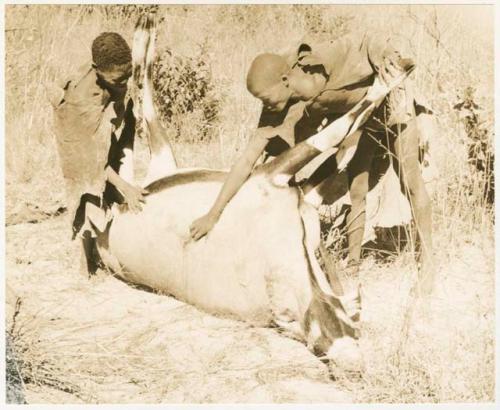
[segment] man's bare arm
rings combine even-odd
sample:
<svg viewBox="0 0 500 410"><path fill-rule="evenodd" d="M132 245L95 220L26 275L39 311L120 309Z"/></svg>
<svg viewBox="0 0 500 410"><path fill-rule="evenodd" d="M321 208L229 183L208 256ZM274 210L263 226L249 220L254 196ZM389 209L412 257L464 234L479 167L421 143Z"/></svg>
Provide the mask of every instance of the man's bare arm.
<svg viewBox="0 0 500 410"><path fill-rule="evenodd" d="M247 179L251 172L258 158L263 152L268 140L264 138L257 137L250 140L242 156L236 161L223 185L215 202L207 214L194 221L190 227L190 232L193 239L197 240L204 236L207 232L211 230L213 226L218 220L222 212L227 204L238 191L242 185Z"/></svg>
<svg viewBox="0 0 500 410"><path fill-rule="evenodd" d="M270 138L279 135L293 135L294 126L303 115L306 104L305 102L298 102L288 109L286 116L282 123L277 126L260 126L256 131L254 136L250 140L242 156L236 162L233 166L217 198L212 207L207 214L194 221L190 227L190 232L193 239L198 240L209 232L218 220L226 205L236 193L249 176L257 160L264 150Z"/></svg>
<svg viewBox="0 0 500 410"><path fill-rule="evenodd" d="M131 211L136 212L140 211L142 208L141 204L144 203L143 195L149 193L145 189L135 186L129 183L122 178L115 172L111 166L107 166L105 170L107 180L119 190L122 194Z"/></svg>

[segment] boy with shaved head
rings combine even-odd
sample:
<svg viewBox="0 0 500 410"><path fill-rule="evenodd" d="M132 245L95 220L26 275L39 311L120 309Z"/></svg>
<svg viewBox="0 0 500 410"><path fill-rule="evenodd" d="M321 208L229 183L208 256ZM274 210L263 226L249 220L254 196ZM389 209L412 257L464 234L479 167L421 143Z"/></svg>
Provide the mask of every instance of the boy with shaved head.
<svg viewBox="0 0 500 410"><path fill-rule="evenodd" d="M81 238L83 247L81 270L91 275L96 273L99 263L95 242L97 234L105 230L111 216L110 207L112 202L126 203L132 211L140 210L145 191L124 180L117 172L124 155L123 149L132 149L135 132L135 122L132 99L127 98L127 82L132 73L131 51L126 41L118 33L106 32L100 34L92 43L92 63L86 65L73 77L64 84L61 98L53 102L54 108L54 124L60 161L66 185L67 207L72 225L73 239L77 237Z"/></svg>
<svg viewBox="0 0 500 410"><path fill-rule="evenodd" d="M209 231L217 221L225 206L247 178L259 157L263 154L267 158L276 156L292 145L304 140L332 121L342 116L365 96L377 74L383 79L389 78L400 69L414 64L410 59L404 59L386 38L373 36L347 37L317 45L301 44L292 54L282 55L268 53L257 56L252 63L247 76L247 89L263 102L263 107L257 131L241 156L234 165L214 204L207 214L193 222L190 233L194 239L199 239ZM397 159L395 169L400 177L402 189L408 194L422 246L422 272L431 273L431 204L420 172L418 156L419 137L415 119L416 115L416 104L408 87L402 85L391 92L361 129L355 153L347 168L350 197L352 206L347 218L349 251L347 272L356 277L358 272L365 220L365 200L369 187L369 172L379 161L372 161L379 146L390 147ZM321 184L324 196L334 189L337 166L336 158L333 154L310 177L309 184ZM302 116L293 127L281 127L289 110L301 101L307 106ZM431 292L433 275L429 274L421 283L423 292Z"/></svg>

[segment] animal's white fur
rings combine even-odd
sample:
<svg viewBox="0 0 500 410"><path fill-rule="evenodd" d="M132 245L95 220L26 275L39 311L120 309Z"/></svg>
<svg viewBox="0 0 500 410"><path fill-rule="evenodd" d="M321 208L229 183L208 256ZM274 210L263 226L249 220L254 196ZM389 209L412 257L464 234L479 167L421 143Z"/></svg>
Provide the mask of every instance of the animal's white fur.
<svg viewBox="0 0 500 410"><path fill-rule="evenodd" d="M189 226L194 219L206 213L220 190L221 182L192 182L172 186L149 196L140 214L118 213L110 227L107 246L102 243L104 255L112 256L106 261L126 278L172 294L177 298L212 312L230 314L251 322L265 324L273 320L279 323L300 324L300 329L305 329L306 313L314 296L335 297L314 255L319 242L319 221L316 211L300 199L299 189L286 187L289 177L285 171L271 182L265 174L258 174L251 177L228 204L218 222L207 236L196 242L190 241ZM316 150L323 152L340 143L349 131L354 132L377 103L371 103L357 119L351 113L334 122L306 142ZM153 179L165 171L169 158L175 161L168 142L159 131L150 140L152 159L148 179ZM139 43L133 58L145 62L146 68L152 61L154 46L154 29L139 31L134 43ZM151 79L145 69L143 113L150 129L153 122L157 121L153 103ZM352 347L352 341L342 339L328 352L337 361L346 356L356 362L357 356ZM340 308L335 308L335 315L346 323L351 321ZM380 87L375 87L371 94L383 98ZM166 157L160 172L158 158Z"/></svg>
<svg viewBox="0 0 500 410"><path fill-rule="evenodd" d="M318 191L318 187L313 187L309 192L304 195L304 199L307 203L316 208L318 208L322 203L324 198L323 197Z"/></svg>
<svg viewBox="0 0 500 410"><path fill-rule="evenodd" d="M165 145L158 153L152 155L151 160L149 164L147 174L142 183L144 187L152 182L170 174L176 171L177 169L174 156L170 147Z"/></svg>
<svg viewBox="0 0 500 410"><path fill-rule="evenodd" d="M327 357L335 362L337 365L346 370L359 371L363 369L364 363L362 353L357 341L350 337L343 337L335 340L332 344L327 353Z"/></svg>
<svg viewBox="0 0 500 410"><path fill-rule="evenodd" d="M273 184L279 187L283 187L287 185L290 180L292 176L288 174L278 174L274 176L273 176L272 180Z"/></svg>
<svg viewBox="0 0 500 410"><path fill-rule="evenodd" d="M133 152L131 148L126 148L122 151L124 152L124 156L121 160L121 165L119 170L119 174L121 178L128 182L132 184L134 183L134 171L133 156Z"/></svg>
<svg viewBox="0 0 500 410"><path fill-rule="evenodd" d="M138 214L124 213L116 216L109 232L109 250L120 262L124 269L122 274L129 279L172 294L178 298L212 312L229 314L251 322L263 324L274 318L283 321L301 323L312 298L308 275L308 268L302 243L304 232L298 205L299 195L296 189L275 189L264 177L254 177L249 180L228 205L218 223L208 235L199 241L190 241L188 229L192 220L206 212L220 189L220 182L203 182L173 187L148 197L142 212Z"/></svg>
<svg viewBox="0 0 500 410"><path fill-rule="evenodd" d="M307 344L308 348L312 350L314 347L315 342L320 338L322 334L320 326L317 320L315 318L310 324L309 332L307 336Z"/></svg>
<svg viewBox="0 0 500 410"><path fill-rule="evenodd" d="M323 152L330 148L339 144L344 138L348 132L352 122L348 117L342 117L337 120L311 137L306 140L307 144L313 147L319 151Z"/></svg>
<svg viewBox="0 0 500 410"><path fill-rule="evenodd" d="M336 154L337 168L340 170L344 170L347 166L350 161L353 157L357 149L359 140L363 131L357 130L346 137L344 141L340 144L338 152Z"/></svg>

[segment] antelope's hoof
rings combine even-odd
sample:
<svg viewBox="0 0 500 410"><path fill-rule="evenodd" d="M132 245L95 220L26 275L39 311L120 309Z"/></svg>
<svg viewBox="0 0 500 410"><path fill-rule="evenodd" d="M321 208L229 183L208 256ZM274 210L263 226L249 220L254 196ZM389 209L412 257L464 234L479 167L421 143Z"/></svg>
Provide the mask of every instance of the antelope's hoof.
<svg viewBox="0 0 500 410"><path fill-rule="evenodd" d="M349 293L339 297L339 299L345 312L354 322L358 322L360 320L361 306L361 298L359 290L356 290Z"/></svg>
<svg viewBox="0 0 500 410"><path fill-rule="evenodd" d="M332 361L334 365L342 370L352 372L362 372L365 366L362 352L357 341L350 337L346 336L339 339L336 339L328 350L327 357Z"/></svg>

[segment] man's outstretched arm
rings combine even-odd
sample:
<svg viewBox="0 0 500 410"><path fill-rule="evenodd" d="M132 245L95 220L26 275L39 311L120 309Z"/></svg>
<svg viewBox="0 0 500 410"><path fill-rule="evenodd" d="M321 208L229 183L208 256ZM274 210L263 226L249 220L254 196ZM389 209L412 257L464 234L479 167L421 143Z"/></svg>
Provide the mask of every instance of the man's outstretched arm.
<svg viewBox="0 0 500 410"><path fill-rule="evenodd" d="M209 232L218 220L222 212L227 204L238 191L242 185L247 179L251 172L258 158L263 152L268 140L264 138L251 138L241 157L235 163L232 167L213 205L207 214L195 220L190 227L190 233L193 239L198 240Z"/></svg>
<svg viewBox="0 0 500 410"><path fill-rule="evenodd" d="M144 195L148 193L148 191L140 187L132 185L119 176L119 175L111 166L107 166L105 170L106 175L106 179L113 185L122 193L123 197L129 208L133 212L139 212L142 208L141 204L144 203Z"/></svg>

